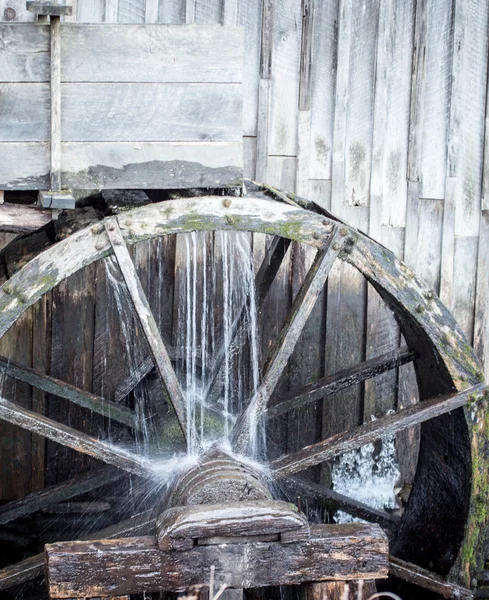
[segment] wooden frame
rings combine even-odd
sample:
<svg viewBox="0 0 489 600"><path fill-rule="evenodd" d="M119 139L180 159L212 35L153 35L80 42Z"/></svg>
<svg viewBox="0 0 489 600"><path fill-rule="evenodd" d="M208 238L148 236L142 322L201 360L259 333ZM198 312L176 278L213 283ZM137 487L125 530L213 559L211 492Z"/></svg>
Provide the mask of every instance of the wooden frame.
<svg viewBox="0 0 489 600"><path fill-rule="evenodd" d="M174 233L207 230L239 230L267 233L307 244L318 249L320 256L336 257L351 264L365 276L395 312L414 362L422 402L403 423L407 425L441 415L422 424L422 442L428 450L421 455L416 476L417 481L393 548L398 557L424 565L424 555L414 548L408 534L413 529L423 536L423 527L442 518L445 529L440 532L441 538L431 540L425 536L426 552L437 545L449 548L459 558L435 565L438 571L447 572L452 566L452 577L463 582L467 573L474 578L486 557L486 543L483 532L485 523L477 509L478 498L489 482L486 453L478 442L479 431L486 421L486 408L481 399L486 396L480 366L453 318L439 300L415 277L413 272L384 248L363 234L337 221L310 202L282 195L277 202L256 196L236 197L205 197L151 204L114 218L120 231L119 246ZM4 334L29 307L71 274L114 251L116 247L101 223L81 231L39 255L0 288L0 335ZM442 461L449 466L453 475L450 480L434 481L431 473L439 468L437 455L428 451L438 441L448 447ZM443 498L451 492L456 506L451 506L449 514L444 513ZM432 507L427 505L423 487L430 479ZM320 451L311 464L316 464L324 458ZM286 340L290 322L285 327L281 339ZM445 444L446 432L450 432L451 444ZM324 440L323 446L330 447L334 440ZM382 435L382 427L378 427L374 435ZM307 297L308 283L301 298ZM472 464L472 471L467 471L466 464ZM269 364L274 364L272 352ZM314 269L309 279L314 280ZM470 559L466 548L471 548ZM287 461L296 464L290 456Z"/></svg>

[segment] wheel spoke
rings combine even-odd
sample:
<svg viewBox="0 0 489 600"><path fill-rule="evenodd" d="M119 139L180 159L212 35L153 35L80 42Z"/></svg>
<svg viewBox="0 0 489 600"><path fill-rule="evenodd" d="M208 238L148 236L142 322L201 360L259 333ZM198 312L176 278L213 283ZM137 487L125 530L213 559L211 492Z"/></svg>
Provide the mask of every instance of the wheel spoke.
<svg viewBox="0 0 489 600"><path fill-rule="evenodd" d="M438 575L411 563L404 561L390 555L389 560L389 573L394 576L436 593L445 598L449 599L456 598L462 600L472 600L474 597L474 592L450 582Z"/></svg>
<svg viewBox="0 0 489 600"><path fill-rule="evenodd" d="M268 409L267 414L269 419L277 417L291 410L297 409L315 401L351 386L359 383L414 360L414 353L406 347L401 348L358 364L353 367L338 372L323 378L314 383L308 385L285 396L281 402Z"/></svg>
<svg viewBox="0 0 489 600"><path fill-rule="evenodd" d="M253 420L258 418L265 412L269 400L292 353L304 326L324 285L335 260L342 247L341 237L336 231L325 250L319 250L311 267L293 303L284 325L264 364L262 383L252 399L245 412L241 414L233 429L232 436L233 445L238 452L245 452L251 438Z"/></svg>
<svg viewBox="0 0 489 600"><path fill-rule="evenodd" d="M105 226L106 231L125 281L136 312L138 316L155 363L163 382L168 400L175 410L182 431L186 436L186 402L175 372L172 366L168 352L164 344L153 314L151 310L134 265L116 220L112 219Z"/></svg>
<svg viewBox="0 0 489 600"><path fill-rule="evenodd" d="M275 236L266 252L255 278L256 300L256 309L258 313L263 306L265 300L292 240ZM208 380L207 387L204 396L204 404L208 399L216 381L223 366L226 353L226 344L223 338L216 344L219 349L214 358L214 364ZM234 343L235 338L240 339L243 332L247 307L245 303L234 320L229 333L230 345Z"/></svg>
<svg viewBox="0 0 489 600"><path fill-rule="evenodd" d="M335 510L341 510L353 516L373 523L377 523L384 528L392 530L397 529L400 519L393 514L383 510L373 508L357 500L339 493L325 486L296 477L284 479L281 483L290 493L301 497L301 500L312 500L333 505Z"/></svg>
<svg viewBox="0 0 489 600"><path fill-rule="evenodd" d="M118 538L142 535L149 535L155 526L154 510L148 510L116 524L98 531L82 538L86 540L93 539L114 539ZM22 584L43 575L44 571L45 556L43 552L18 563L11 565L0 570L0 591Z"/></svg>
<svg viewBox="0 0 489 600"><path fill-rule="evenodd" d="M88 409L94 412L119 422L132 428L139 429L140 426L137 420L135 413L130 409L80 389L72 385L49 376L40 373L33 369L24 367L0 357L0 372L19 380L47 393L66 399L73 403Z"/></svg>
<svg viewBox="0 0 489 600"><path fill-rule="evenodd" d="M104 462L134 474L149 477L154 477L150 462L145 459L141 459L136 456L65 425L56 422L44 416L31 411L0 397L0 419L59 443L82 453L87 454Z"/></svg>
<svg viewBox="0 0 489 600"><path fill-rule="evenodd" d="M422 402L394 413L362 425L349 431L335 435L316 444L304 448L298 452L286 456L271 463L271 469L279 478L303 471L306 469L372 442L384 436L393 434L461 407L465 405L469 400L477 400L483 398L488 392L488 388L482 383L463 392L448 394Z"/></svg>
<svg viewBox="0 0 489 600"><path fill-rule="evenodd" d="M89 492L116 481L125 476L125 473L117 469L111 467L109 468L104 468L96 472L92 471L78 476L62 483L54 485L37 492L28 495L18 500L13 501L6 504L0 508L0 525L8 523L22 516L28 515L38 511L52 504L65 501L72 498Z"/></svg>

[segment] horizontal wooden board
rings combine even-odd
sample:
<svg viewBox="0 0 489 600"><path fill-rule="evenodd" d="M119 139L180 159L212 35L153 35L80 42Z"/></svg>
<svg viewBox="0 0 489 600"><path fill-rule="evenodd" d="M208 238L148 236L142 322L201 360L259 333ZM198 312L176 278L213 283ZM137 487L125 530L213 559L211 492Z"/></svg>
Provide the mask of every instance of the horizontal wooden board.
<svg viewBox="0 0 489 600"><path fill-rule="evenodd" d="M62 82L142 82L165 83L169 82L192 83L206 82L225 83L241 83L243 73L243 29L236 27L204 26L183 27L179 26L106 24L102 25L63 23L61 28L62 68ZM49 25L18 23L1 23L0 28L0 38L2 42L0 49L0 82L49 82Z"/></svg>
<svg viewBox="0 0 489 600"><path fill-rule="evenodd" d="M298 584L307 581L386 578L388 569L388 545L386 536L378 525L355 524L312 526L310 540L285 544L278 542L237 543L208 546L197 546L186 552L171 551L163 552L159 550L153 537L145 537L84 542L64 542L46 545L46 571L50 598L77 598L157 591L161 590L180 591L208 580L210 564L215 566L215 582L234 588L248 588L265 586Z"/></svg>
<svg viewBox="0 0 489 600"><path fill-rule="evenodd" d="M76 189L171 188L204 187L221 187L239 184L242 176L242 146L240 142L123 142L119 143L105 142L82 143L72 142L62 144L62 185ZM47 189L49 185L49 146L43 143L0 143L0 189L13 189L20 190Z"/></svg>
<svg viewBox="0 0 489 600"><path fill-rule="evenodd" d="M240 84L113 84L70 83L62 85L62 141L200 141L204 140L239 141L241 137L242 92ZM0 141L49 141L49 84L40 83L24 84L0 84L0 115L7 117L0 119Z"/></svg>

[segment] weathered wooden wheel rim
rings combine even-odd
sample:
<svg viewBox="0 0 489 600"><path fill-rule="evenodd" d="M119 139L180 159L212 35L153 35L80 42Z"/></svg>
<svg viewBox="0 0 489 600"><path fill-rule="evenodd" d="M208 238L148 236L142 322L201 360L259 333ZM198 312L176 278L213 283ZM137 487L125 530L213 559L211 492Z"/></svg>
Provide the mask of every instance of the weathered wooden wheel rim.
<svg viewBox="0 0 489 600"><path fill-rule="evenodd" d="M323 251L334 245L333 239L342 239L337 257L356 267L374 287L395 313L406 341L416 354L415 366L421 401L444 393L462 392L480 384L483 378L477 359L453 318L439 300L415 277L413 272L390 252L363 234L337 221L310 202L307 210L299 206L251 197L209 197L171 201L149 205L114 217L126 244L176 233L216 230L237 230L266 233L304 243ZM489 479L488 443L489 431L488 413L483 402L473 402L422 424L420 455L414 488L392 550L395 555L443 574L449 573L454 580L469 586L486 558L488 523L485 508ZM114 252L104 224L100 223L80 231L38 255L0 288L0 336L4 335L28 308L71 274ZM277 461L276 470L280 477L282 465ZM444 447L443 457L438 453Z"/></svg>

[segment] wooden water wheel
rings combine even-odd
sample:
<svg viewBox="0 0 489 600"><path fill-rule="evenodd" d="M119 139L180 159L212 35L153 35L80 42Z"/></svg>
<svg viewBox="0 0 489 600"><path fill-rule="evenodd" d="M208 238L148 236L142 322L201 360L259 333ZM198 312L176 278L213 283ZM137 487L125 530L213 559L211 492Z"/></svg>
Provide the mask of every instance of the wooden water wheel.
<svg viewBox="0 0 489 600"><path fill-rule="evenodd" d="M143 240L192 231L235 230L270 234L275 237L257 274L257 301L266 296L290 241L305 244L317 250L314 261L297 293L282 328L263 363L260 386L236 422L231 437L233 448L245 456L250 445L252 419L268 413L274 418L323 398L328 402L328 394L366 380L408 362L413 363L421 402L270 461L269 466L276 480L287 479L384 436L421 424L419 456L413 489L401 521L344 497L341 506L354 514L392 528L390 574L448 597L471 596L470 588L487 558L487 512L485 506L489 480L487 394L480 366L455 321L434 294L417 280L413 272L382 246L338 220L310 201L271 190L258 189L246 196L207 196L150 204L110 218L81 230L37 255L0 288L0 336L4 335L29 308L71 275L102 258L114 254L130 294L154 363L184 436L187 428L185 399L127 247ZM307 320L335 262L347 262L364 276L394 313L407 345L399 351L358 364L314 383L270 404L270 400ZM127 472L150 478L155 475L151 463L2 398L0 402L0 418ZM132 427L135 419L130 410L37 372L5 362L1 366L6 374L52 394L57 395ZM28 580L42 568L43 557L35 556L0 572L0 586L5 587ZM101 533L101 537L119 536L146 531L155 520L147 514L112 531ZM306 485L317 495L334 496L326 487L292 480L292 485ZM25 513L20 502L1 510L10 517Z"/></svg>

